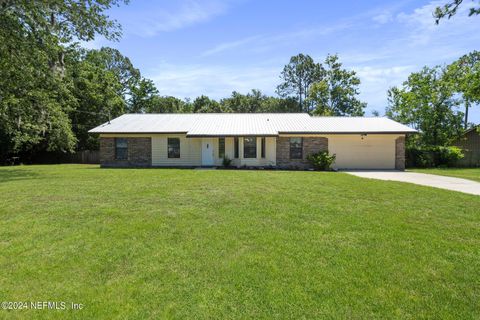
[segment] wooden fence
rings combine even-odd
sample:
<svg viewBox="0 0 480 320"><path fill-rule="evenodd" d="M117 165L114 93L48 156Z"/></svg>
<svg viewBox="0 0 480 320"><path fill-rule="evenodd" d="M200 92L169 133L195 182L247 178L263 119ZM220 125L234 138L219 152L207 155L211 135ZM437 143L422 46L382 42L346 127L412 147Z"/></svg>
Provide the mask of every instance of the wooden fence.
<svg viewBox="0 0 480 320"><path fill-rule="evenodd" d="M85 150L83 151L79 151L75 153L71 154L65 156L65 162L67 163L71 163L92 164L99 164L100 162L100 155L98 150Z"/></svg>

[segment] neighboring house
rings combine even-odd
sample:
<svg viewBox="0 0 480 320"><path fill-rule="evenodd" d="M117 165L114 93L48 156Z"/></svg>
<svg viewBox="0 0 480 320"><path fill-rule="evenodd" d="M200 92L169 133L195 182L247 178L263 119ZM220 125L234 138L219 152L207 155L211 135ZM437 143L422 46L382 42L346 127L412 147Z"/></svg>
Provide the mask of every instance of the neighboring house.
<svg viewBox="0 0 480 320"><path fill-rule="evenodd" d="M225 113L223 114L126 114L97 127L88 132L100 134L100 159L102 167L148 167L152 166L177 167L221 166L224 157L232 158L232 165L239 167L267 167L305 169L311 167L306 157L311 153L326 151L336 155L335 169L396 169L403 170L405 166L405 135L417 131L387 118L343 117L312 117L304 113L264 114L239 114Z"/></svg>
<svg viewBox="0 0 480 320"><path fill-rule="evenodd" d="M480 167L480 134L479 132L480 126L476 126L466 131L454 144L462 149L465 157L456 162L458 166L471 167Z"/></svg>

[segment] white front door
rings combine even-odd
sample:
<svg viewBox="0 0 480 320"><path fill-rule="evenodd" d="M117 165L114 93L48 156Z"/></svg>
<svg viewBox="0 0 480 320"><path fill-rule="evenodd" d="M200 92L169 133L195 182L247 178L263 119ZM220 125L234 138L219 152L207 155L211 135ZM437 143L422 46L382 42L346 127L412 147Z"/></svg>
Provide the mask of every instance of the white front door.
<svg viewBox="0 0 480 320"><path fill-rule="evenodd" d="M214 164L214 139L212 138L202 138L202 166L213 166Z"/></svg>

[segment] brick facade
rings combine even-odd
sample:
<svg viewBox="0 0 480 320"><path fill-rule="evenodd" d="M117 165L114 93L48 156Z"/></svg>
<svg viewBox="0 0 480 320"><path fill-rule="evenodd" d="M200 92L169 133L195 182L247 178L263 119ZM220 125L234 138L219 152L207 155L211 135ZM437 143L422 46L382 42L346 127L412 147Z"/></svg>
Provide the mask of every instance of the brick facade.
<svg viewBox="0 0 480 320"><path fill-rule="evenodd" d="M276 154L276 163L278 168L303 169L311 168L311 166L307 159L307 155L321 151L328 151L328 138L322 137L303 137L303 146L302 159L290 159L290 137L277 137Z"/></svg>
<svg viewBox="0 0 480 320"><path fill-rule="evenodd" d="M149 167L152 163L151 154L152 156L151 143L151 138L147 137L143 138L135 138L131 137L127 138L128 150L128 160L115 160L115 138L110 138L100 137L100 163L102 167Z"/></svg>
<svg viewBox="0 0 480 320"><path fill-rule="evenodd" d="M395 140L395 169L400 170L404 170L405 168L405 137L400 137Z"/></svg>

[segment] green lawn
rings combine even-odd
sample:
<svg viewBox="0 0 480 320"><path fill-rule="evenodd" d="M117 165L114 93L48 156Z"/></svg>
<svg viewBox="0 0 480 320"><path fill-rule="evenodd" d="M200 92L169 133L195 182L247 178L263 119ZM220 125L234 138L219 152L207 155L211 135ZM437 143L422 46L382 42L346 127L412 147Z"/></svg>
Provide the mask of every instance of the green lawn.
<svg viewBox="0 0 480 320"><path fill-rule="evenodd" d="M65 301L85 304L83 310L0 310L0 319L74 318L78 319L237 318L379 318L412 318L479 319L480 312L480 197L410 184L364 179L340 173L261 171L144 169L100 169L96 166L74 165L0 167L0 301Z"/></svg>
<svg viewBox="0 0 480 320"><path fill-rule="evenodd" d="M480 182L480 168L435 168L431 169L408 169L408 171L421 172L419 173L435 174L439 175L456 177L461 178L472 180Z"/></svg>

